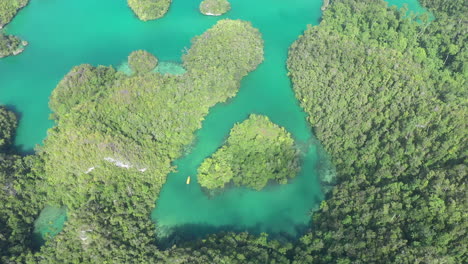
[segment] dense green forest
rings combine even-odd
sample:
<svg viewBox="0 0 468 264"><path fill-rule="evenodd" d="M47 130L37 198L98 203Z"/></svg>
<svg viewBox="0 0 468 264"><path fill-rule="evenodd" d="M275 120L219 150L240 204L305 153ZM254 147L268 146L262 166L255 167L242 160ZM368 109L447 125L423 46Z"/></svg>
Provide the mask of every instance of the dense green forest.
<svg viewBox="0 0 468 264"><path fill-rule="evenodd" d="M466 157L467 153L466 62L466 29L460 16L466 13L466 3L459 2L459 11L452 15L444 14L446 5L439 1L435 11L436 21L428 22L428 16L413 17L403 9L387 8L384 1L335 0L325 13L320 26L309 28L291 48L288 66L296 94L307 114L316 136L331 155L339 177L338 184L313 218L313 231L302 238L294 253L296 263L461 263L466 262L468 221L466 188L467 178Z"/></svg>
<svg viewBox="0 0 468 264"><path fill-rule="evenodd" d="M128 76L110 67L85 65L75 67L60 81L49 100L56 124L36 154L23 157L17 154L12 145L18 116L0 106L0 263L342 263L466 263L468 259L467 157L467 40L467 1L425 0L420 1L434 14L434 21L427 14L417 17L402 9L390 8L381 0L333 0L325 10L320 25L308 28L290 48L288 66L295 93L308 118L315 135L332 158L338 174L337 183L312 219L310 230L296 242L291 243L269 240L266 234L255 236L245 233L218 233L200 240L180 242L166 249L155 243L155 227L148 217L168 173L175 169L170 165L192 141L210 107L236 95L241 80L263 61L263 42L259 32L246 21L222 20L193 41L192 46L183 57L186 73L179 75L161 74L151 71L158 64L155 55L142 51L129 55L129 64L135 74ZM68 207L68 220L62 232L39 248L34 247L32 234L33 222L46 204Z"/></svg>
<svg viewBox="0 0 468 264"><path fill-rule="evenodd" d="M128 58L128 64L130 68L134 73L138 74L147 73L153 71L156 67L158 63L158 59L153 55L146 51L142 50L138 50L131 53Z"/></svg>
<svg viewBox="0 0 468 264"><path fill-rule="evenodd" d="M29 0L0 0L0 29L10 22L19 10L28 4Z"/></svg>
<svg viewBox="0 0 468 264"><path fill-rule="evenodd" d="M27 44L27 42L22 40L16 36L8 35L1 33L0 34L0 58L7 57L7 56L16 55L22 52Z"/></svg>
<svg viewBox="0 0 468 264"><path fill-rule="evenodd" d="M235 186L244 186L258 190L263 189L269 181L274 181L281 184L287 183L288 179L295 177L299 170L299 153L295 146L294 141L290 134L283 128L271 122L268 117L252 114L249 118L241 123L235 125L231 130L225 144L210 157L204 160L198 170L198 181L202 187L210 189L217 189L226 187L226 185L232 182Z"/></svg>
<svg viewBox="0 0 468 264"><path fill-rule="evenodd" d="M22 254L26 254L30 253L33 245L31 235L33 227L33 223L37 216L39 211L43 208L45 200L45 196L40 187L42 180L42 163L38 160L37 156L30 156L22 157L16 153L12 147L13 139L17 124L17 116L13 113L0 105L0 213L0 263L8 263L8 259Z"/></svg>
<svg viewBox="0 0 468 264"><path fill-rule="evenodd" d="M226 0L203 0L200 4L199 8L201 13L206 15L210 15L217 16L224 14L230 10L231 8L230 3Z"/></svg>
<svg viewBox="0 0 468 264"><path fill-rule="evenodd" d="M84 65L73 68L56 87L50 99L50 106L53 111L57 126L49 130L47 138L35 156L42 162L44 174L42 184L47 196L48 204L68 207L68 220L63 231L47 243L36 254L22 255L20 260L35 263L101 262L110 261L120 263L134 262L143 263L152 263L166 259L167 252L160 252L155 245L155 231L149 215L167 174L173 170L170 162L181 156L184 147L192 142L194 132L201 127L201 121L214 104L225 101L236 94L242 78L263 61L263 42L259 32L248 23L238 20L221 20L204 34L194 39L191 49L183 56L184 66L188 71L182 75L159 74L149 71L158 63L154 56L146 52L131 53L128 62L136 74L128 76L109 67Z"/></svg>
<svg viewBox="0 0 468 264"><path fill-rule="evenodd" d="M16 36L7 35L0 31L0 59L7 56L16 55L22 52L27 44L27 41L22 41ZM0 29L10 22L19 10L28 4L29 0L0 0Z"/></svg>
<svg viewBox="0 0 468 264"><path fill-rule="evenodd" d="M172 0L127 0L129 6L134 12L139 19L145 21L158 19L164 16L168 11L171 4Z"/></svg>

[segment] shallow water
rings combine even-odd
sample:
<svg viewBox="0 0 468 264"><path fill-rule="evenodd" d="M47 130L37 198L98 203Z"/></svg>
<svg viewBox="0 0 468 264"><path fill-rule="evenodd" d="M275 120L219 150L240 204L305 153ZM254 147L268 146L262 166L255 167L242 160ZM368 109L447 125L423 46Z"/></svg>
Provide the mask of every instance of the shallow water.
<svg viewBox="0 0 468 264"><path fill-rule="evenodd" d="M54 124L48 118L50 111L47 105L50 93L57 83L73 66L85 63L96 65L121 65L132 50L145 49L154 54L162 61L179 61L184 49L190 47L190 39L202 33L223 18L250 20L261 32L265 41L265 61L259 68L244 79L238 95L228 103L218 105L211 109L201 129L196 134L196 142L188 154L175 162L179 171L169 175L157 202L157 207L150 216L157 222L161 236L168 235L173 231L196 236L220 230L248 230L255 233L262 232L296 237L309 223L311 210L318 206L323 197L315 168L318 156L310 129L292 91L286 68L287 51L292 42L301 34L308 24L319 24L321 0L292 0L287 2L276 0L231 0L232 10L222 17L205 17L198 12L198 0L174 0L169 12L164 18L156 21L142 22L135 18L124 0L53 0L45 1L33 0L6 29L8 33L15 34L31 43L22 55L0 59L0 104L7 104L22 115L16 141L17 146L24 152L29 152L46 137L46 130ZM203 193L196 181L196 169L202 161L220 147L234 124L243 120L252 112L267 115L271 120L287 129L303 149L304 161L301 173L287 185L270 186L259 192L242 188L230 189L217 196L210 198ZM410 10L418 12L423 10L415 0L392 0L388 2L400 5L408 1ZM56 226L64 221L65 217L57 217L55 221L47 221ZM47 231L47 224L35 231L44 235ZM192 184L186 185L186 176L192 176ZM45 212L41 217L48 217Z"/></svg>

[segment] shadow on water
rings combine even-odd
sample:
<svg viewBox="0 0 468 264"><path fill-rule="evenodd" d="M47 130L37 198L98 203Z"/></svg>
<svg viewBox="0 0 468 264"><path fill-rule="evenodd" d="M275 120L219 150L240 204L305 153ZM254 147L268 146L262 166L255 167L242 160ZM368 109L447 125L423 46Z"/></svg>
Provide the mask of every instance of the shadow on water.
<svg viewBox="0 0 468 264"><path fill-rule="evenodd" d="M256 225L247 228L243 228L236 225L213 226L208 224L187 224L174 227L171 227L170 235L163 237L157 237L156 245L163 250L170 248L175 245L182 248L185 244L189 244L207 236L205 234L210 234L223 235L232 232L240 233L241 232L247 232L254 235L259 235L258 231L261 227L263 223L257 223ZM276 240L284 244L290 242L296 241L301 235L294 236L287 232L278 232L276 233L271 230L266 230L268 237L269 240ZM304 224L295 226L296 234L303 234L310 228L310 224Z"/></svg>
<svg viewBox="0 0 468 264"><path fill-rule="evenodd" d="M13 153L17 153L23 156L32 155L35 153L33 148L26 146L22 144L16 144L11 146L6 150L9 152ZM8 110L14 113L17 119L18 124L18 126L20 122L22 122L23 113L21 112L17 106L11 104L7 104L3 106ZM16 137L16 132L15 130L15 135L13 139L14 141Z"/></svg>

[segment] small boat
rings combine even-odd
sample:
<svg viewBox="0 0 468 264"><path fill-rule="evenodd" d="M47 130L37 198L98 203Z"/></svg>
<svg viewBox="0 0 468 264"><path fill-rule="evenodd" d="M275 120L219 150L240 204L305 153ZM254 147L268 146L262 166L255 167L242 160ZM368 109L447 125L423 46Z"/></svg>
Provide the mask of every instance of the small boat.
<svg viewBox="0 0 468 264"><path fill-rule="evenodd" d="M189 176L188 175L186 182L186 184L190 184L191 177Z"/></svg>

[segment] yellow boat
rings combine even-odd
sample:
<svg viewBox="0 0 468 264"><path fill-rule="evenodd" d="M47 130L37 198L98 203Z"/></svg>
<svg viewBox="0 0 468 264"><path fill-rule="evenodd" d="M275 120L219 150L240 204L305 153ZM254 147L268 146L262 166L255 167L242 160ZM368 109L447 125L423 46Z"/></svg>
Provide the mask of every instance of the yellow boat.
<svg viewBox="0 0 468 264"><path fill-rule="evenodd" d="M190 180L191 180L190 176L188 176L186 182L186 184L190 184Z"/></svg>

